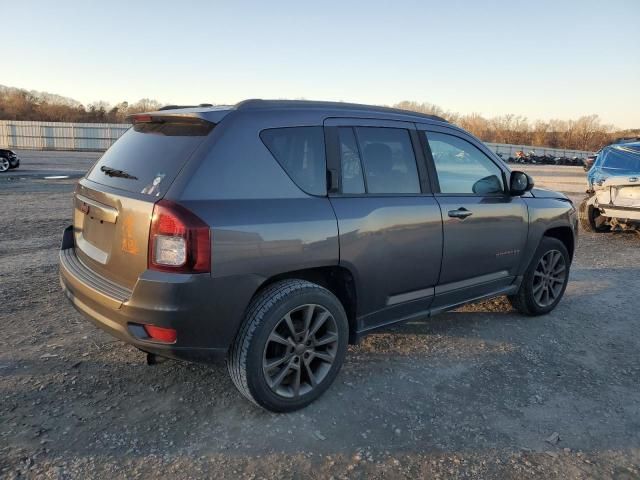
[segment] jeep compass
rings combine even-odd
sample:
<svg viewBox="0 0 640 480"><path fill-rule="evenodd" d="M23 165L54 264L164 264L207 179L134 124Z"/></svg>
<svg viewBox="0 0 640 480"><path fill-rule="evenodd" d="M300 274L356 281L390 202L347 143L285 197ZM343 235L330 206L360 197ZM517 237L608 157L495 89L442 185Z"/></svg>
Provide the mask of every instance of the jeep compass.
<svg viewBox="0 0 640 480"><path fill-rule="evenodd" d="M326 102L249 100L230 107L171 108L132 116L132 126L102 157L79 182L73 196L73 224L64 231L60 255L60 277L65 294L75 308L107 332L156 358L166 357L206 362L226 357L229 374L240 392L255 404L282 413L304 407L321 395L333 382L343 362L348 345L369 332L402 321L425 318L472 301L506 295L517 310L527 315L544 315L556 307L566 288L577 235L576 210L564 194L533 188L533 180L523 172L511 171L502 160L472 135L438 117L382 107Z"/></svg>

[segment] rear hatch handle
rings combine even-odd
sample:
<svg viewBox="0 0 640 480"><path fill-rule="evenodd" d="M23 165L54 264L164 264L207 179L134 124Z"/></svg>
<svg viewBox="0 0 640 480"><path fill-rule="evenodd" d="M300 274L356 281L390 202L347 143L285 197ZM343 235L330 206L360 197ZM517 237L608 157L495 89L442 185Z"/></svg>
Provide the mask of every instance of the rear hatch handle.
<svg viewBox="0 0 640 480"><path fill-rule="evenodd" d="M112 207L103 204L80 194L76 194L75 205L78 210L91 217L105 222L114 224L117 222L118 214L118 210Z"/></svg>

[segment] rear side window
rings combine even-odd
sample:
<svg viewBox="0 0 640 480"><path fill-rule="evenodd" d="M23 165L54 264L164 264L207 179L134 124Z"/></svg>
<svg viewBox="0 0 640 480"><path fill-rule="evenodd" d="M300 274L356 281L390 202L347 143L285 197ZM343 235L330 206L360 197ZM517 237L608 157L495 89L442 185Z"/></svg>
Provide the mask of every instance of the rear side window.
<svg viewBox="0 0 640 480"><path fill-rule="evenodd" d="M338 130L340 148L342 183L342 193L359 194L365 193L365 189L363 176L360 156L355 136L352 127L340 127Z"/></svg>
<svg viewBox="0 0 640 480"><path fill-rule="evenodd" d="M300 189L307 193L314 195L326 195L326 167L324 133L322 127L287 127L282 128L263 130L260 134L260 138L278 162Z"/></svg>
<svg viewBox="0 0 640 480"><path fill-rule="evenodd" d="M381 127L360 127L346 128L339 128L339 134L342 174L342 193L362 193L365 189L367 194L414 194L421 193L416 161L409 132L405 129Z"/></svg>
<svg viewBox="0 0 640 480"><path fill-rule="evenodd" d="M154 197L162 197L190 156L203 141L215 124L197 120L179 120L174 121L165 119L161 122L137 123L121 136L105 153L94 166L87 175L88 179L97 183L130 192L141 193Z"/></svg>

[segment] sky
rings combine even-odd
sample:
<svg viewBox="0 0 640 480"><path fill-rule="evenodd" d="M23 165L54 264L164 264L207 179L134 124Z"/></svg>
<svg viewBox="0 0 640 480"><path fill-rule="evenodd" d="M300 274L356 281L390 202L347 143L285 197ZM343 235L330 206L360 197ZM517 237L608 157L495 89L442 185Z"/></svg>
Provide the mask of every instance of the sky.
<svg viewBox="0 0 640 480"><path fill-rule="evenodd" d="M248 98L300 98L390 105L405 100L433 103L449 111L493 116L510 113L526 116L531 120L566 119L597 113L603 121L621 128L640 128L640 0L503 0L289 1L161 1L133 0L76 1L0 0L2 28L0 84L69 96L87 104L100 100L112 103L150 98L173 104L232 103Z"/></svg>

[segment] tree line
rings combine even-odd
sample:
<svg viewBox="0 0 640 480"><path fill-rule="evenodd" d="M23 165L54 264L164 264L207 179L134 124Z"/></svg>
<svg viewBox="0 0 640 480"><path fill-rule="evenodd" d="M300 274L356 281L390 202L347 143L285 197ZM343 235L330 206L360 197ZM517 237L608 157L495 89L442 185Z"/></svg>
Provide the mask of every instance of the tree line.
<svg viewBox="0 0 640 480"><path fill-rule="evenodd" d="M158 110L162 105L159 101L144 98L135 103L121 102L115 105L111 105L103 101L92 103L87 106L69 98L47 93L0 86L0 119L7 120L36 121L94 123L125 123L127 115L148 111Z"/></svg>
<svg viewBox="0 0 640 480"><path fill-rule="evenodd" d="M392 106L402 109L437 115L467 130L485 142L527 145L556 148L595 151L619 138L640 136L640 129L621 131L610 125L602 123L597 115L590 115L571 120L530 121L524 116L510 114L487 118L479 114L461 114L445 110L435 105L410 101L404 101ZM0 119L64 122L99 123L125 123L127 116L136 113L156 110L163 105L157 101L150 99L142 99L134 103L123 102L113 105L101 101L84 106L79 102L69 98L46 93L0 86Z"/></svg>
<svg viewBox="0 0 640 480"><path fill-rule="evenodd" d="M621 138L632 138L640 136L640 129L626 130L617 129L613 126L602 122L597 115L591 115L583 116L577 119L566 120L554 119L547 121L538 120L532 123L524 116L509 114L488 118L476 113L463 115L455 112L447 111L435 105L408 101L404 101L394 105L394 107L439 116L460 127L470 132L485 142L527 145L553 148L595 151Z"/></svg>

